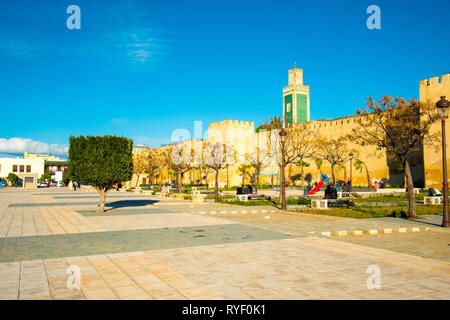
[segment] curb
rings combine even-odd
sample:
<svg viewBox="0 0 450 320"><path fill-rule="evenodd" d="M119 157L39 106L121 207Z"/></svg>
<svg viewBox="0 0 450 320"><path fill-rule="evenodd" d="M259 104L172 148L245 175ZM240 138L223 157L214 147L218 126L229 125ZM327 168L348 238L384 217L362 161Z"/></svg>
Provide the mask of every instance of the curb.
<svg viewBox="0 0 450 320"><path fill-rule="evenodd" d="M370 229L354 230L329 231L314 232L310 232L310 233L323 236L337 236L339 237L350 236L375 235L380 234L405 233L412 232L422 232L427 231L431 229L430 227L398 227L396 228Z"/></svg>
<svg viewBox="0 0 450 320"><path fill-rule="evenodd" d="M195 211L192 213L205 214L209 214L213 215L218 214L218 213L222 215L229 214L234 214L232 215L239 214L260 214L273 213L279 211L277 210L271 209L273 210L264 209L262 210L222 210L218 211L214 210L208 211Z"/></svg>

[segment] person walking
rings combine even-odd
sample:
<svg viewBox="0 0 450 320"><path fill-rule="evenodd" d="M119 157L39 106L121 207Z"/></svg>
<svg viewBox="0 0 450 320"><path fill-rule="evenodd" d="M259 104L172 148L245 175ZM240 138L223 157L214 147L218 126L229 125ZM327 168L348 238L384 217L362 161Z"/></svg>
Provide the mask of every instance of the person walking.
<svg viewBox="0 0 450 320"><path fill-rule="evenodd" d="M375 180L374 187L374 191L377 192L380 187L379 183L376 181Z"/></svg>
<svg viewBox="0 0 450 320"><path fill-rule="evenodd" d="M72 182L72 186L74 191L76 191L77 187L77 186L76 182Z"/></svg>
<svg viewBox="0 0 450 320"><path fill-rule="evenodd" d="M166 185L164 184L161 189L161 193L165 194L163 195L167 197L168 195L168 191Z"/></svg>

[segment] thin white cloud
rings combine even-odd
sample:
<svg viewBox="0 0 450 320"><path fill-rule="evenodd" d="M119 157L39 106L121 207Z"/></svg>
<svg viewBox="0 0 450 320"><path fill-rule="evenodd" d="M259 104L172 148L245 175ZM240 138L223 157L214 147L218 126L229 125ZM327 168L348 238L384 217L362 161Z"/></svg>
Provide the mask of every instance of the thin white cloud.
<svg viewBox="0 0 450 320"><path fill-rule="evenodd" d="M68 155L68 146L64 145L54 144L50 144L25 138L19 138L15 137L10 139L0 138L0 153L15 154L21 154L25 152L32 153L42 154L63 155Z"/></svg>
<svg viewBox="0 0 450 320"><path fill-rule="evenodd" d="M159 33L161 32L157 28L147 27L135 27L131 28L126 28L109 36L114 45L119 56L125 57L129 58L131 62L141 64L155 60L157 56L161 55L165 50L167 46L167 41L163 40Z"/></svg>

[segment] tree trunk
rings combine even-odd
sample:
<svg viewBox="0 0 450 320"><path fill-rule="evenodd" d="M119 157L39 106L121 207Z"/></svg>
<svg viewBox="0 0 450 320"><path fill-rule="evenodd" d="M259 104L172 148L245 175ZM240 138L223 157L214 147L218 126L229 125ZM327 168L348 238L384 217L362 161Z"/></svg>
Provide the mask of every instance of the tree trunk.
<svg viewBox="0 0 450 320"><path fill-rule="evenodd" d="M369 192L371 190L372 186L370 177L369 172L367 166L365 166L367 179L368 183Z"/></svg>
<svg viewBox="0 0 450 320"><path fill-rule="evenodd" d="M242 186L245 186L245 173L247 172L243 171L242 174Z"/></svg>
<svg viewBox="0 0 450 320"><path fill-rule="evenodd" d="M255 176L256 176L255 181L255 193L258 193L259 181L259 172L257 172Z"/></svg>
<svg viewBox="0 0 450 320"><path fill-rule="evenodd" d="M140 174L137 175L137 180L135 186L136 187L137 187L139 182Z"/></svg>
<svg viewBox="0 0 450 320"><path fill-rule="evenodd" d="M218 191L219 187L218 186L219 170L216 170L215 181L215 200L218 200L219 199L219 195Z"/></svg>
<svg viewBox="0 0 450 320"><path fill-rule="evenodd" d="M106 197L107 191L104 189L99 189L100 197L100 201L99 212L104 212L105 210Z"/></svg>
<svg viewBox="0 0 450 320"><path fill-rule="evenodd" d="M414 190L414 186L410 167L409 163L406 159L404 167L405 169L405 174L407 181L408 196L409 208L409 218L415 219L417 218L416 211L415 197Z"/></svg>
<svg viewBox="0 0 450 320"><path fill-rule="evenodd" d="M176 190L179 194L180 190L180 175L179 170L176 170Z"/></svg>
<svg viewBox="0 0 450 320"><path fill-rule="evenodd" d="M333 187L335 184L335 178L334 165L331 166L332 175Z"/></svg>

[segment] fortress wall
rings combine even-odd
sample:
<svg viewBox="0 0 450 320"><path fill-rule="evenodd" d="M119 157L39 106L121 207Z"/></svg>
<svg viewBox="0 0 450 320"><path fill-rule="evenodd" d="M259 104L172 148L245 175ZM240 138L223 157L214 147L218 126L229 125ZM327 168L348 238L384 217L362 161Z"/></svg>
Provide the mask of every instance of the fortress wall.
<svg viewBox="0 0 450 320"><path fill-rule="evenodd" d="M389 178L389 171L387 165L387 160L384 152L377 151L376 147L370 146L362 147L350 141L348 145L348 150L353 150L354 157L352 164L352 180L354 186L362 185L367 187L367 176L365 170L361 172L355 169L354 164L355 160L359 159L366 163L368 168L372 183L379 181L383 178ZM343 138L352 133L352 128L357 125L358 116L352 117L312 121L307 124L316 132L318 137L333 138ZM317 167L313 158L304 160L311 165L303 169L303 174L310 173L313 175L313 181L316 182L320 180L320 173L326 173L331 178L331 167L324 159L320 171ZM350 161L346 161L340 168L335 168L335 174L336 180L346 180L350 178ZM287 177L301 173L302 169L294 164L287 166L286 173ZM275 167L273 168L267 168L262 172L267 174L272 173L279 173L279 169Z"/></svg>
<svg viewBox="0 0 450 320"><path fill-rule="evenodd" d="M441 142L437 141L436 147L425 145L424 148L425 186L430 187L442 188L442 153ZM435 103L440 100L440 96L446 96L446 100L450 100L450 74L444 74L439 80L439 77L435 77L428 79L419 81L420 95L420 101L424 102L429 101ZM450 141L450 119L447 119L446 124L447 156L447 166L449 161L449 153L448 144ZM432 126L431 133L436 133L441 134L441 120Z"/></svg>

